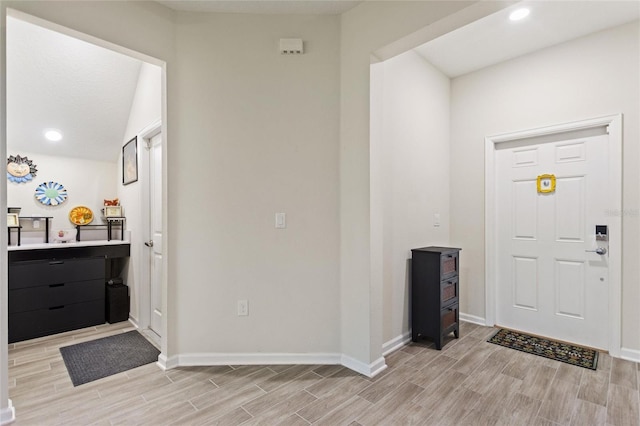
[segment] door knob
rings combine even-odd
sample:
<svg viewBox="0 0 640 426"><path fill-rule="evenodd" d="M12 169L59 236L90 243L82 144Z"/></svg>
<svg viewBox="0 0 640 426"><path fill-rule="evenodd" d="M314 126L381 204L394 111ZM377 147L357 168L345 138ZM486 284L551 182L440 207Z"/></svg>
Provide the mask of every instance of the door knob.
<svg viewBox="0 0 640 426"><path fill-rule="evenodd" d="M603 247L599 247L594 250L585 250L585 252L592 252L596 253L600 255L604 255L607 253L607 249Z"/></svg>
<svg viewBox="0 0 640 426"><path fill-rule="evenodd" d="M149 247L153 247L154 243L153 240L151 240L149 241L144 243L145 245L145 246Z"/></svg>

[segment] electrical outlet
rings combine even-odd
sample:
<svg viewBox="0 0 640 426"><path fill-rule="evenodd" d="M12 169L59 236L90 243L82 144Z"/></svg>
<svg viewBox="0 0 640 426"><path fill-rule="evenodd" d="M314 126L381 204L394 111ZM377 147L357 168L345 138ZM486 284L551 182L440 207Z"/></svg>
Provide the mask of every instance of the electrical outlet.
<svg viewBox="0 0 640 426"><path fill-rule="evenodd" d="M40 227L40 221L36 220L33 220L32 223L33 228L35 229L39 229Z"/></svg>
<svg viewBox="0 0 640 426"><path fill-rule="evenodd" d="M240 316L248 316L248 301L246 300L238 300L237 305L237 315Z"/></svg>

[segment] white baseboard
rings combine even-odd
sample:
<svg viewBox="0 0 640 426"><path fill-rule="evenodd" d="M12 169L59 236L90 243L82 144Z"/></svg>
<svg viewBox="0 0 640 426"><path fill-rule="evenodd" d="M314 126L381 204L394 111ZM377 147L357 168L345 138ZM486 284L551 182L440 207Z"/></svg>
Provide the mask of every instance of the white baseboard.
<svg viewBox="0 0 640 426"><path fill-rule="evenodd" d="M486 319L484 318L473 315L463 313L459 313L459 320L483 326L487 325L486 324Z"/></svg>
<svg viewBox="0 0 640 426"><path fill-rule="evenodd" d="M385 369L386 365L383 357L370 364L366 364L345 355L334 353L296 354L284 353L258 353L254 354L236 353L227 354L221 353L194 353L192 354L182 354L166 357L163 353L159 356L157 364L161 369L166 370L177 367L188 366L240 365L279 365L286 364L307 365L311 364L328 365L341 365L369 377L373 377Z"/></svg>
<svg viewBox="0 0 640 426"><path fill-rule="evenodd" d="M396 337L383 344L382 348L382 352L383 356L385 356L408 344L411 340L411 331ZM479 325L484 326L486 322L484 318L468 314L459 313L459 317L461 321L463 321Z"/></svg>
<svg viewBox="0 0 640 426"><path fill-rule="evenodd" d="M370 364L366 364L353 358L343 354L341 356L341 360L340 364L352 370L371 378L375 376L380 373L387 368L384 358L385 357L381 357L372 363Z"/></svg>
<svg viewBox="0 0 640 426"><path fill-rule="evenodd" d="M178 356L174 356L167 358L166 355L161 353L158 358L158 362L155 364L164 371L180 366ZM201 364L204 365L209 365L207 364Z"/></svg>
<svg viewBox="0 0 640 426"><path fill-rule="evenodd" d="M129 316L128 321L137 329L139 329L140 328L137 319L131 316Z"/></svg>
<svg viewBox="0 0 640 426"><path fill-rule="evenodd" d="M631 349L625 348L621 348L620 353L620 358L638 363L640 363L640 350Z"/></svg>
<svg viewBox="0 0 640 426"><path fill-rule="evenodd" d="M234 365L271 365L294 364L340 364L340 354L325 354L321 353L313 354L268 353L193 353L176 355L164 360L167 368L172 368L176 366L193 366Z"/></svg>
<svg viewBox="0 0 640 426"><path fill-rule="evenodd" d="M408 344L411 340L411 331L396 337L383 344L382 349L382 355L385 356Z"/></svg>
<svg viewBox="0 0 640 426"><path fill-rule="evenodd" d="M8 399L8 407L4 408L0 410L0 425L7 425L14 422L16 420L15 413L15 408L13 407L11 399Z"/></svg>

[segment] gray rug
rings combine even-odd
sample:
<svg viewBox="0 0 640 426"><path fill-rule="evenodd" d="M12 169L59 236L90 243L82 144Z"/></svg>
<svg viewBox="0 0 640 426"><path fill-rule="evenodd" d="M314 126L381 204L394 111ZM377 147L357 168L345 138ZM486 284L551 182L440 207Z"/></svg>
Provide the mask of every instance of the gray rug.
<svg viewBox="0 0 640 426"><path fill-rule="evenodd" d="M157 361L160 351L137 331L132 331L124 333L60 348L63 359L74 386L76 386Z"/></svg>

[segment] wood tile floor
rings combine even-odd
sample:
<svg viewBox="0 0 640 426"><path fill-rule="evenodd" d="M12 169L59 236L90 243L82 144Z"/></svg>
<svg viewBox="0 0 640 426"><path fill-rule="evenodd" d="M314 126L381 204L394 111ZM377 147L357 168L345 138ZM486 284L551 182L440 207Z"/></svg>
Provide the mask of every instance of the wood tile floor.
<svg viewBox="0 0 640 426"><path fill-rule="evenodd" d="M389 368L372 380L339 366L226 366L180 368L163 372L154 363L74 388L71 383L58 350L62 346L130 330L127 323L102 326L9 345L10 396L17 411L16 425L264 425L350 425L598 425L627 426L640 424L638 380L640 370L637 364L601 355L597 372L572 366L490 344L485 341L496 329L462 323L460 339L451 340L440 352L427 345L408 345L386 357Z"/></svg>

